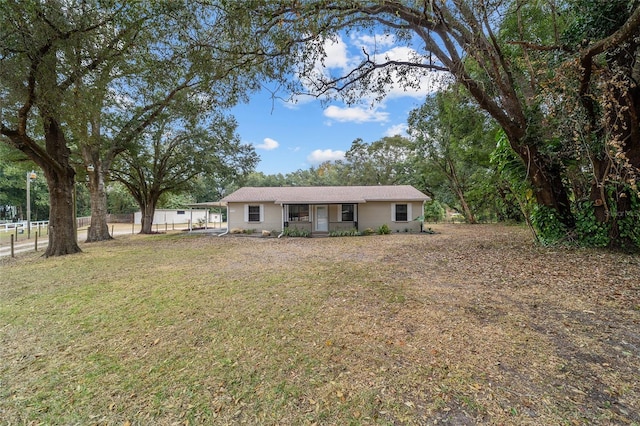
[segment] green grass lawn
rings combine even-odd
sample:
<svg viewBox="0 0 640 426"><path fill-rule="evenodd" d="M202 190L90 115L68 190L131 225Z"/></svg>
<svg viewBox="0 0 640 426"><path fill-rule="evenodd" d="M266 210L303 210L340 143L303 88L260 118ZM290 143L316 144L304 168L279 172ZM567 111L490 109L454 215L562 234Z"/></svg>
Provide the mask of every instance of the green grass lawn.
<svg viewBox="0 0 640 426"><path fill-rule="evenodd" d="M0 261L0 424L425 424L437 421L452 424L638 424L640 358L637 330L640 317L635 280L621 283L640 272L639 260L633 256L572 250L561 253L533 246L526 231L519 228L444 226L437 235L395 235L347 238L285 239L174 234L120 237L110 242L82 245L83 253L47 260L34 253ZM611 279L619 296L596 300ZM594 274L580 262L596 262L601 279L594 289ZM525 253L520 264L503 257Z"/></svg>

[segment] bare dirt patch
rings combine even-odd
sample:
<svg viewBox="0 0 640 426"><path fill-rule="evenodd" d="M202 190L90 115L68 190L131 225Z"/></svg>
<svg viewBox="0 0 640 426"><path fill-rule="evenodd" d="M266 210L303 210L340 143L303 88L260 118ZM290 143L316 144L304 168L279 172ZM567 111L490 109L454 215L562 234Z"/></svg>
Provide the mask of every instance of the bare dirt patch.
<svg viewBox="0 0 640 426"><path fill-rule="evenodd" d="M158 424L190 423L311 424L640 424L640 260L637 256L603 251L536 247L525 228L498 226L437 225L435 235L396 235L349 238L297 239L246 238L183 235L135 236L83 247L85 253L58 260L27 256L2 263L4 281L0 286L0 359L0 415L7 423Z"/></svg>

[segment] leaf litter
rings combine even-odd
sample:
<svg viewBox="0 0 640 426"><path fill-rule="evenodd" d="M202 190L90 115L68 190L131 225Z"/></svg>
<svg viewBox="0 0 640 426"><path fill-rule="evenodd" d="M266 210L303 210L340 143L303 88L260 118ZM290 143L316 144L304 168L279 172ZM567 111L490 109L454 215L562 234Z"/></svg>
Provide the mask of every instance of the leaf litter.
<svg viewBox="0 0 640 426"><path fill-rule="evenodd" d="M57 418L67 424L96 417L98 424L148 423L353 424L640 424L640 262L637 256L598 250L534 246L527 229L497 225L435 225L436 234L304 239L247 238L169 235L150 243L140 236L107 243L109 261L117 257L123 272L113 271L108 285L91 290L80 276L69 272L62 281L55 274L36 279L16 262L5 262L13 281L0 287L7 323L3 324L2 355L0 415L10 423L47 422ZM98 260L106 250L90 244L83 255L61 262L67 271L84 270L89 260L96 278L105 272ZM23 266L45 270L47 260L24 258ZM92 295L75 301L78 291ZM127 314L127 306L135 307L135 314ZM65 376L69 386L58 387Z"/></svg>

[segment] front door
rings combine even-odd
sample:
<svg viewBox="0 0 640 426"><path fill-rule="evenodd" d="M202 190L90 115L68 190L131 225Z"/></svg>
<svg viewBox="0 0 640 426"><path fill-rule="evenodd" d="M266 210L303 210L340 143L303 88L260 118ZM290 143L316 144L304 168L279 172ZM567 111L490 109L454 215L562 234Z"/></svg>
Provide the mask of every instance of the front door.
<svg viewBox="0 0 640 426"><path fill-rule="evenodd" d="M315 231L322 232L328 232L328 205L317 205L315 213Z"/></svg>

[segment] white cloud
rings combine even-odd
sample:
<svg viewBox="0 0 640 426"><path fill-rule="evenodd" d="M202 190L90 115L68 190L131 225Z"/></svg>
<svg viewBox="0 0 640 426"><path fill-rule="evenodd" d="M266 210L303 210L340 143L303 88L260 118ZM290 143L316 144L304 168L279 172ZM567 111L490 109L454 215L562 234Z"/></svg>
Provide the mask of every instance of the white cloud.
<svg viewBox="0 0 640 426"><path fill-rule="evenodd" d="M333 105L326 108L323 113L325 117L342 122L353 122L357 123L372 122L384 122L388 121L389 113L380 111L373 109L365 109L361 107L349 107L343 108Z"/></svg>
<svg viewBox="0 0 640 426"><path fill-rule="evenodd" d="M265 138L262 144L258 144L254 146L258 149L268 150L267 151L273 150L279 147L279 143L275 140L270 138Z"/></svg>
<svg viewBox="0 0 640 426"><path fill-rule="evenodd" d="M384 135L390 137L398 135L404 136L406 137L407 136L406 132L408 125L407 127L407 124L400 123L402 124L397 124L392 126L388 128Z"/></svg>
<svg viewBox="0 0 640 426"><path fill-rule="evenodd" d="M393 46L396 40L394 36L390 34L377 34L373 35L363 34L355 34L351 37L354 44L359 44L359 47L363 47L366 49L375 51L377 48L384 47L388 47Z"/></svg>
<svg viewBox="0 0 640 426"><path fill-rule="evenodd" d="M328 68L337 68L346 69L349 63L349 60L347 52L347 45L339 35L335 40L330 39L326 39L324 43L324 48L326 53L326 57L324 60L324 66Z"/></svg>
<svg viewBox="0 0 640 426"><path fill-rule="evenodd" d="M345 152L341 150L324 149L326 150L317 149L307 156L307 160L310 164L315 165L321 164L326 161L332 161L341 160L344 158Z"/></svg>

